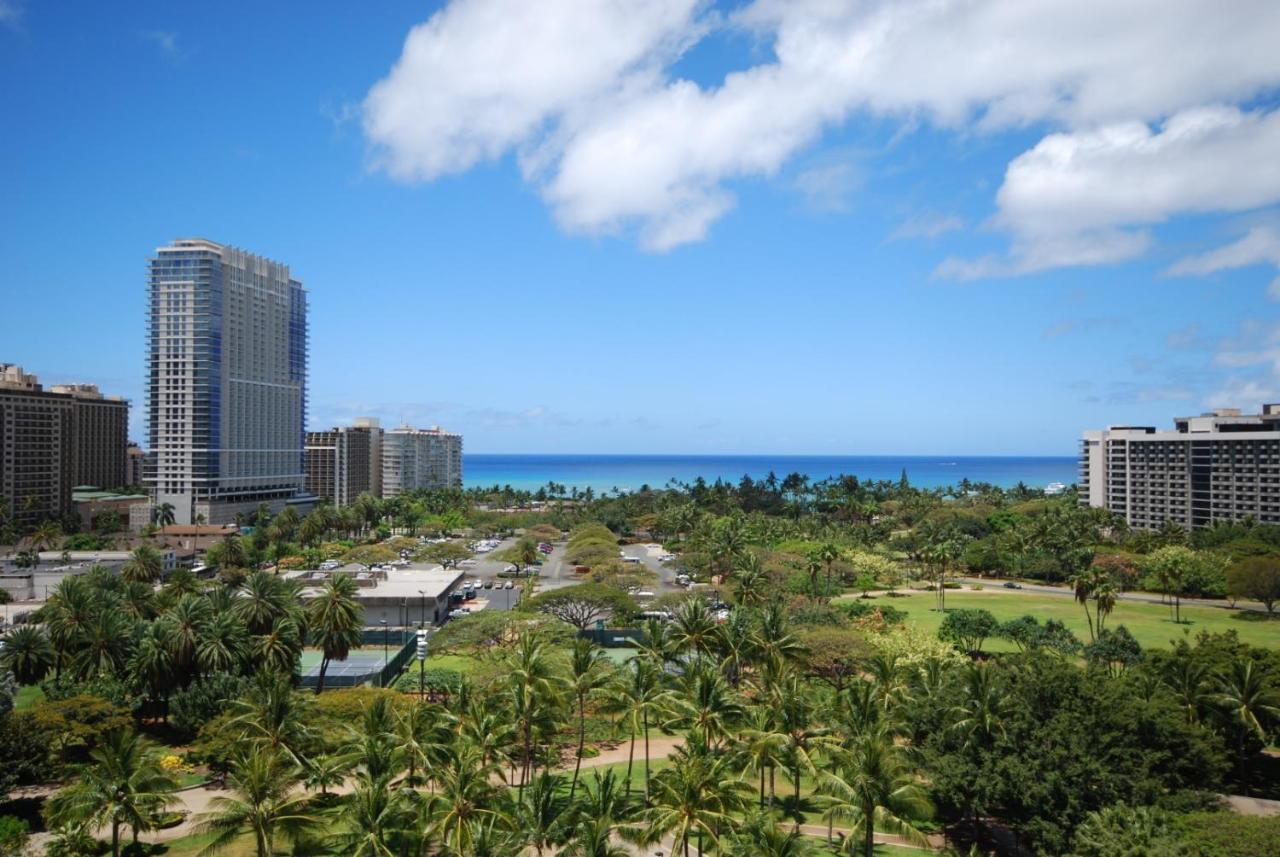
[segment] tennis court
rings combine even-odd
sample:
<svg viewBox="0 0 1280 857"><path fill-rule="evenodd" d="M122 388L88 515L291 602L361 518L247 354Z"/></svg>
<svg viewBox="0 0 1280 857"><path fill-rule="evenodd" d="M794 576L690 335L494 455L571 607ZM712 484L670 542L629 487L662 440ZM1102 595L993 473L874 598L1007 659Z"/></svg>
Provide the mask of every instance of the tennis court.
<svg viewBox="0 0 1280 857"><path fill-rule="evenodd" d="M354 686L370 682L377 683L379 675L384 666L384 654L380 647L376 652L367 650L350 652L348 658L343 661L334 660L330 662L325 674L326 687L343 687ZM318 681L322 657L322 652L314 649L306 649L301 653L300 663L303 686L314 686ZM399 650L399 645L389 653L394 657Z"/></svg>

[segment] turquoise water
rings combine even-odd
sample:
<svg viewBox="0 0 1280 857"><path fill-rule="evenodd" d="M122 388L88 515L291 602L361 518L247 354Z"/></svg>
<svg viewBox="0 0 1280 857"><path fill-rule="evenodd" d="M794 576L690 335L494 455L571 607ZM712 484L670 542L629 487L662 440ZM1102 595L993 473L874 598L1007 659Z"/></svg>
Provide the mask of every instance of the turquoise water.
<svg viewBox="0 0 1280 857"><path fill-rule="evenodd" d="M468 454L464 456L464 484L468 487L510 486L517 489L535 490L551 481L567 486L596 491L635 490L643 485L662 488L673 478L688 483L700 476L710 483L718 479L736 482L745 474L759 480L772 471L780 480L792 472L804 473L814 481L838 475L853 475L864 480L897 480L905 468L912 485L931 488L957 484L963 479L1010 487L1021 481L1032 488L1042 488L1053 481L1070 485L1077 480L1077 459L1069 456L1025 457L963 456L769 456L557 455Z"/></svg>

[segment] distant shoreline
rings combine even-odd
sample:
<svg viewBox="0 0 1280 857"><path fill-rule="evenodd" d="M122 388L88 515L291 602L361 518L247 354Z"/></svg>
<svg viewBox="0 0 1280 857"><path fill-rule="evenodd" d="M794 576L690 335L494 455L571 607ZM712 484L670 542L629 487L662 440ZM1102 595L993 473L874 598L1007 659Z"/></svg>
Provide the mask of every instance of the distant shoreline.
<svg viewBox="0 0 1280 857"><path fill-rule="evenodd" d="M469 453L464 455L464 486L469 487L509 486L524 490L536 490L550 482L582 490L589 488L596 492L613 490L634 491L646 484L652 488L664 488L671 479L689 483L700 477L709 483L720 479L737 483L745 474L755 480L765 479L771 471L779 481L794 472L808 476L811 483L839 475L851 475L865 481L898 480L905 469L911 484L928 489L956 485L965 479L1009 487L1021 482L1032 488L1043 488L1054 481L1070 485L1078 480L1076 456L878 455L803 455L519 454Z"/></svg>

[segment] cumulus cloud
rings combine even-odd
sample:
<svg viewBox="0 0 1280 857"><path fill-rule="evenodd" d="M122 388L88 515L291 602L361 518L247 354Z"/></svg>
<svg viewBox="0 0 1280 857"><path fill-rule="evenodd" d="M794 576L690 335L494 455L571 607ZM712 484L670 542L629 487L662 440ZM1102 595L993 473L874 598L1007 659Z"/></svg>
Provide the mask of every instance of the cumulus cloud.
<svg viewBox="0 0 1280 857"><path fill-rule="evenodd" d="M1250 321L1243 324L1239 333L1221 342L1213 359L1214 366L1228 371L1229 375L1205 400L1206 407L1239 407L1250 409L1264 403L1280 402L1280 325Z"/></svg>
<svg viewBox="0 0 1280 857"><path fill-rule="evenodd" d="M1020 194L1024 180L1047 181L1061 195L1071 188L1053 183L1053 172L1075 174L1063 150L1103 154L1108 145L1143 150L1161 142L1176 149L1169 134L1214 118L1189 111L1206 104L1238 102L1280 82L1280 57L1272 38L1280 28L1280 4L1264 1L1166 3L1161 0L1026 0L1016 3L976 3L971 0L756 0L725 16L698 0L554 0L531 4L484 0L454 0L410 32L396 66L367 94L363 123L377 166L399 180L429 180L516 152L525 177L537 187L564 229L586 233L636 232L643 245L658 251L700 239L735 203L729 184L744 178L773 176L796 153L859 110L889 116L909 125L922 119L947 127L995 129L1049 120L1074 130L1047 139L1016 163L1000 203L1017 245L1008 259L952 265L959 276L1111 261L1143 252L1148 239L1123 227L1170 215L1075 220L1076 231L1035 229L1044 211ZM773 55L706 86L674 75L674 62L716 26L752 30ZM1155 136L1144 123L1187 112Z"/></svg>
<svg viewBox="0 0 1280 857"><path fill-rule="evenodd" d="M1184 258L1170 267L1166 272L1173 276L1204 275L1220 271L1260 265L1267 265L1280 269L1280 230L1272 226L1256 226L1235 242L1202 254ZM1280 275L1271 282L1268 293L1272 300L1280 301Z"/></svg>
<svg viewBox="0 0 1280 857"><path fill-rule="evenodd" d="M1093 265L1135 258L1147 250L1151 236L1143 228L1182 214L1249 210L1280 201L1280 165L1274 153L1280 150L1280 111L1244 111L1231 106L1196 107L1174 114L1156 130L1142 122L1118 123L1090 131L1055 133L1010 163L997 196L998 213L992 222L1014 235L1009 257L992 260L948 260L939 272L962 279L1027 272L1071 265ZM1255 240L1245 251L1257 254L1266 240Z"/></svg>

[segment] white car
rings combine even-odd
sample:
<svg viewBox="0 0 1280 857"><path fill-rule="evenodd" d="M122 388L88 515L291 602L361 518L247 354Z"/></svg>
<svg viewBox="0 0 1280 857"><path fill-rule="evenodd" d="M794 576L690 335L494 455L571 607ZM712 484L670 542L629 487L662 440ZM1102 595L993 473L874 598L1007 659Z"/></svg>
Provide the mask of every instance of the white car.
<svg viewBox="0 0 1280 857"><path fill-rule="evenodd" d="M505 584L504 589L510 590L514 588L514 582L509 580Z"/></svg>
<svg viewBox="0 0 1280 857"><path fill-rule="evenodd" d="M466 559L457 564L460 566L468 568L473 567L477 565L477 561L473 559Z"/></svg>

